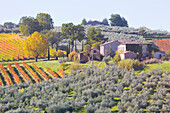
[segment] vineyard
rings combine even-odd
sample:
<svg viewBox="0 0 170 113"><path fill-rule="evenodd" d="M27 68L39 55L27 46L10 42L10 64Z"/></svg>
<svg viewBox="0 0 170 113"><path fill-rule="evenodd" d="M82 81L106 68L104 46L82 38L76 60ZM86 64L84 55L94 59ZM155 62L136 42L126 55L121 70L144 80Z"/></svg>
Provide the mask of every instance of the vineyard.
<svg viewBox="0 0 170 113"><path fill-rule="evenodd" d="M0 61L7 60L5 61L10 60L15 60L27 58L29 57L25 55L22 47L23 45L24 39L20 38L17 34L0 34Z"/></svg>
<svg viewBox="0 0 170 113"><path fill-rule="evenodd" d="M170 50L170 39L152 39L155 44L161 49L162 49L162 51L168 52L166 51Z"/></svg>
<svg viewBox="0 0 170 113"><path fill-rule="evenodd" d="M20 37L18 36L20 35L14 34L0 34L0 62L5 61L9 61L24 60L28 60L33 58L33 56L30 56L24 52L23 45L24 47L24 40L26 40ZM53 49L50 49L51 58L52 57L56 56L55 55L55 51L57 50ZM44 58L44 56L40 56L39 55L39 59L40 57ZM47 52L46 54L45 56L47 56Z"/></svg>
<svg viewBox="0 0 170 113"><path fill-rule="evenodd" d="M6 67L1 64L0 65L0 85L10 85L15 84L26 83L30 82L33 83L38 83L42 81L45 81L53 78L57 78L59 77L60 79L60 76L48 67L46 67L48 72L50 73L47 73L41 69L36 66L35 64L30 65L26 64L28 63L22 62L22 64L18 64L17 62L12 63L14 64L7 63L7 66Z"/></svg>

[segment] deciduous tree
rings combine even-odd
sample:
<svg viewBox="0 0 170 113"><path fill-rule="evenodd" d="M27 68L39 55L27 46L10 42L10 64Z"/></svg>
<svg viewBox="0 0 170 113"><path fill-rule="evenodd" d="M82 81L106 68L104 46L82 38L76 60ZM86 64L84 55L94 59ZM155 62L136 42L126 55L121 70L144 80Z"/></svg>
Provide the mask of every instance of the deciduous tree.
<svg viewBox="0 0 170 113"><path fill-rule="evenodd" d="M45 36L40 34L41 33L35 32L33 34L28 37L25 41L25 43L24 48L27 54L35 56L34 57L36 62L37 62L38 56L39 56L46 53L47 52L48 44L48 40Z"/></svg>
<svg viewBox="0 0 170 113"><path fill-rule="evenodd" d="M19 23L20 27L20 29L21 33L27 36L35 32L35 31L39 32L43 29L42 28L39 24L38 20L32 17L25 17L27 16L21 18Z"/></svg>
<svg viewBox="0 0 170 113"><path fill-rule="evenodd" d="M107 41L107 39L106 37L105 39L103 34L102 36L101 29L97 28L99 29L95 29L95 27L90 27L87 32L87 37L88 35L86 43L91 45L96 42L101 42L102 43L106 41Z"/></svg>
<svg viewBox="0 0 170 113"><path fill-rule="evenodd" d="M45 29L49 30L53 28L53 22L54 24L53 20L49 14L45 13L41 13L37 14L37 17L36 18L41 26L42 26L43 30Z"/></svg>

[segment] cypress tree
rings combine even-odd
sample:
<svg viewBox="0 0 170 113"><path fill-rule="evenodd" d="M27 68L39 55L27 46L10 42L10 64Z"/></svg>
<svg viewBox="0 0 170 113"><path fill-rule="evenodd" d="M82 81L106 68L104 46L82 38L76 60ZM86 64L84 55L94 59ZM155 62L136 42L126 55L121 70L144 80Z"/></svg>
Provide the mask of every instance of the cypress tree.
<svg viewBox="0 0 170 113"><path fill-rule="evenodd" d="M84 42L82 40L82 52L84 49Z"/></svg>

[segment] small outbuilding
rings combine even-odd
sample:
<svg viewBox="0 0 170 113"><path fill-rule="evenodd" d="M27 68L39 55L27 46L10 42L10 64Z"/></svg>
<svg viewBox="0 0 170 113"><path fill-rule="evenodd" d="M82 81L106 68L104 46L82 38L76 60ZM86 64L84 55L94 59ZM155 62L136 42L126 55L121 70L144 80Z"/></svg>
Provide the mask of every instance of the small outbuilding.
<svg viewBox="0 0 170 113"><path fill-rule="evenodd" d="M137 58L137 54L135 52L129 51L125 51L121 53L120 54L121 60L126 59L133 59Z"/></svg>
<svg viewBox="0 0 170 113"><path fill-rule="evenodd" d="M164 53L166 52L158 51L160 52L155 52L154 55L155 58L159 59L163 57L164 56L168 56Z"/></svg>
<svg viewBox="0 0 170 113"><path fill-rule="evenodd" d="M94 48L93 47L90 51L89 57L93 60L101 60L101 58L100 51L98 49ZM88 61L89 60L87 56L83 54L85 53L81 52L79 53L78 54L78 58L80 62L80 63L84 63Z"/></svg>
<svg viewBox="0 0 170 113"><path fill-rule="evenodd" d="M82 52L80 53L78 53L78 58L80 62L80 63L84 63L88 61L88 57L83 54L85 53Z"/></svg>
<svg viewBox="0 0 170 113"><path fill-rule="evenodd" d="M100 51L98 49L94 48L92 48L90 52L90 56L94 58L92 59L94 60L101 60L101 58ZM92 55L93 55L94 56L92 56Z"/></svg>

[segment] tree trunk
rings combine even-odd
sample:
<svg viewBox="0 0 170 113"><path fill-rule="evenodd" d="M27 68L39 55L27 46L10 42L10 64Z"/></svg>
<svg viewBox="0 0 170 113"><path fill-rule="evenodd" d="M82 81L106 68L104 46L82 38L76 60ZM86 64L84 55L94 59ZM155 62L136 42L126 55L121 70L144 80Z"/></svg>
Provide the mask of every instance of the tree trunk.
<svg viewBox="0 0 170 113"><path fill-rule="evenodd" d="M56 53L58 49L58 46L56 46ZM58 60L58 57L56 55L56 60Z"/></svg>
<svg viewBox="0 0 170 113"><path fill-rule="evenodd" d="M74 40L72 40L71 43L72 43L71 52L73 51L74 45Z"/></svg>
<svg viewBox="0 0 170 113"><path fill-rule="evenodd" d="M35 62L39 61L38 60L38 54L35 58Z"/></svg>
<svg viewBox="0 0 170 113"><path fill-rule="evenodd" d="M50 47L48 45L48 60L50 60Z"/></svg>

